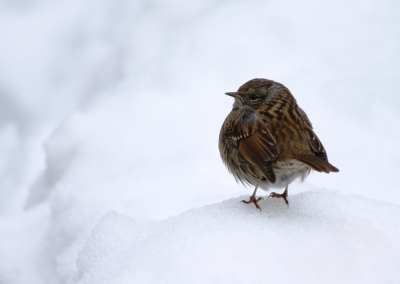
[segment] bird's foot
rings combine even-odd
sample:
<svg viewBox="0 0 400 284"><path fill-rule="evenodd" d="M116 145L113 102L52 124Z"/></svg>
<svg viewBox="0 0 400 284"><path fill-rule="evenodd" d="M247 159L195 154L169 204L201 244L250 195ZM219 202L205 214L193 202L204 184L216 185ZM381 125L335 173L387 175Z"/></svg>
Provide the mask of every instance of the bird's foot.
<svg viewBox="0 0 400 284"><path fill-rule="evenodd" d="M244 200L240 201L247 204L252 203L254 203L257 209L260 209L258 210L262 211L258 204L258 200L259 201L264 199L262 197L256 198L255 195L252 195L248 201Z"/></svg>
<svg viewBox="0 0 400 284"><path fill-rule="evenodd" d="M285 202L287 205L288 207L289 205L289 203L287 199L288 194L287 187L284 192L281 194L280 194L273 192L269 195L269 197L282 198L283 198Z"/></svg>

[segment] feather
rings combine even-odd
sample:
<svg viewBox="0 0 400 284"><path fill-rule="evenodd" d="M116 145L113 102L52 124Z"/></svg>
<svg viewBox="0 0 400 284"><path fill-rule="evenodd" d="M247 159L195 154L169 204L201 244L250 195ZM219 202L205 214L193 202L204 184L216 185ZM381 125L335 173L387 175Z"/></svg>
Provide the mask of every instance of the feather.
<svg viewBox="0 0 400 284"><path fill-rule="evenodd" d="M237 138L238 144L238 149L241 155L250 163L257 167L270 182L274 183L276 179L274 171L273 172L272 162L278 156L279 152L276 142L269 129L266 122L252 110L245 108L237 114L232 124L232 137Z"/></svg>
<svg viewBox="0 0 400 284"><path fill-rule="evenodd" d="M325 158L317 156L310 154L298 154L296 158L296 159L305 163L311 167L315 170L321 172L329 173L330 172L338 172L339 170L328 162Z"/></svg>

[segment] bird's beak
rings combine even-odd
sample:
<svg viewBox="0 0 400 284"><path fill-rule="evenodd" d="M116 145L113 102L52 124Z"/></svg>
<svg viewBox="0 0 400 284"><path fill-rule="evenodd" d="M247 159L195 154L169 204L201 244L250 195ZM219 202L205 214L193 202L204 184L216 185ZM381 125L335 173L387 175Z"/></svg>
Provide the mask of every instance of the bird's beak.
<svg viewBox="0 0 400 284"><path fill-rule="evenodd" d="M242 97L239 93L235 92L226 92L228 93L224 93L227 95L238 99L240 100L244 99Z"/></svg>

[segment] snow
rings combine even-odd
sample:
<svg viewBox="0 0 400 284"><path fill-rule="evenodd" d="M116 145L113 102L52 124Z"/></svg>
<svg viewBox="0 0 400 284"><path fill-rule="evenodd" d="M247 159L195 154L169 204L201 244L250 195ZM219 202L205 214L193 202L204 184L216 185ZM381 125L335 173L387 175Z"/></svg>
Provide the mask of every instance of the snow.
<svg viewBox="0 0 400 284"><path fill-rule="evenodd" d="M275 283L306 282L394 283L400 277L399 215L400 193L397 178L400 167L400 100L397 93L399 89L400 7L396 1L247 1L136 1L116 0L59 1L0 1L0 237L0 283L172 283L185 281L189 283L269 281ZM256 77L272 79L287 85L308 115L332 162L341 172L329 174L312 173L304 183L295 182L289 188L289 209L281 200L266 199L260 203L263 212L240 202L253 192L236 183L223 165L217 147L219 129L233 102L223 93L235 90L246 81Z"/></svg>
<svg viewBox="0 0 400 284"><path fill-rule="evenodd" d="M289 209L281 200L267 199L260 204L262 212L240 202L243 196L188 211L166 220L140 225L128 216L111 211L102 218L93 230L77 260L78 274L68 283L130 283L134 280L141 283L285 283L296 283L300 278L302 283L395 283L399 272L400 262L399 253L400 246L399 231L398 220L400 206L359 196L345 196L337 192L324 190L305 192L291 196Z"/></svg>

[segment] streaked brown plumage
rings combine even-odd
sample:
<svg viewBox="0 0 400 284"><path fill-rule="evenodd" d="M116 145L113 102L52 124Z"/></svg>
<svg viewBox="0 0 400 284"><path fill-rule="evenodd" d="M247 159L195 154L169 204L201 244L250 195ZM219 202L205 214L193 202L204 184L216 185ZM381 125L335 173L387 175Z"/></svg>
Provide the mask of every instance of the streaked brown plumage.
<svg viewBox="0 0 400 284"><path fill-rule="evenodd" d="M284 194L273 193L269 196L283 198L288 205L287 194L288 185L297 178L305 179L312 169L321 172L338 172L339 170L329 163L325 149L313 130L312 125L306 114L297 104L295 99L287 88L281 84L268 79L254 79L247 82L239 88L237 92L230 92L226 94L235 98L232 110L223 123L219 138L219 148L221 157L231 174L244 185L249 184L255 186L254 193L246 203L254 203L257 208L261 210L257 203L261 198L256 198L257 187L267 190L271 188L285 188Z"/></svg>

